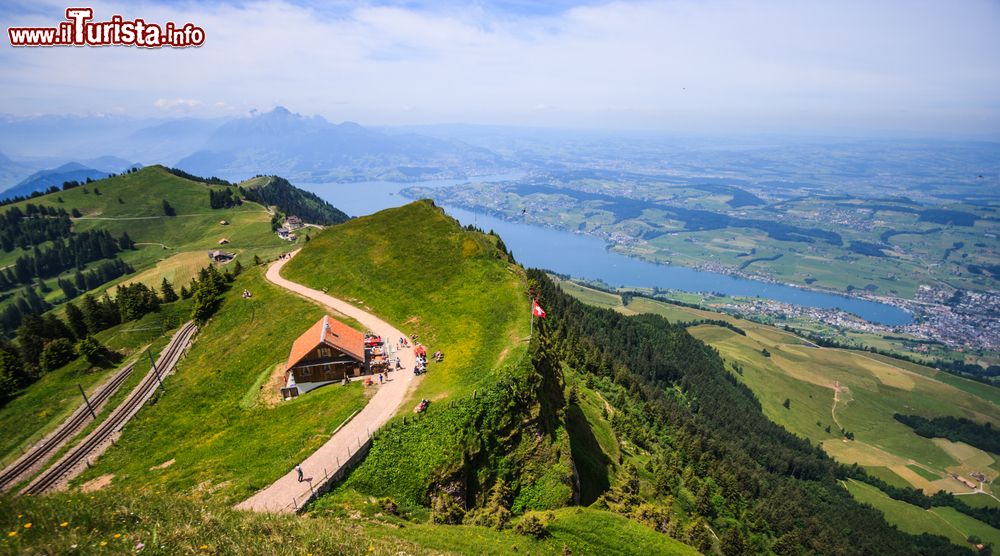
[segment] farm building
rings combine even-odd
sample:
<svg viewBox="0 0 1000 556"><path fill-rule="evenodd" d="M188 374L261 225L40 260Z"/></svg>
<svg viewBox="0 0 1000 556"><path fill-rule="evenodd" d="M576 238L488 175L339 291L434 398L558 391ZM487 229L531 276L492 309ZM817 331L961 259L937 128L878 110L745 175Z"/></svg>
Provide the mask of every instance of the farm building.
<svg viewBox="0 0 1000 556"><path fill-rule="evenodd" d="M209 251L208 255L210 259L214 262L221 263L227 262L235 258L236 254L219 250L215 250L213 251Z"/></svg>
<svg viewBox="0 0 1000 556"><path fill-rule="evenodd" d="M296 239L296 235L292 233L290 229L283 227L281 227L276 230L276 232L281 239L289 241L293 241Z"/></svg>
<svg viewBox="0 0 1000 556"><path fill-rule="evenodd" d="M286 383L282 393L285 398L295 397L323 385L341 381L346 377L360 376L365 369L366 353L363 334L329 316L324 316L293 342L286 366L285 377Z"/></svg>
<svg viewBox="0 0 1000 556"><path fill-rule="evenodd" d="M285 227L291 231L304 227L303 221L298 217L293 215L287 217L285 221Z"/></svg>

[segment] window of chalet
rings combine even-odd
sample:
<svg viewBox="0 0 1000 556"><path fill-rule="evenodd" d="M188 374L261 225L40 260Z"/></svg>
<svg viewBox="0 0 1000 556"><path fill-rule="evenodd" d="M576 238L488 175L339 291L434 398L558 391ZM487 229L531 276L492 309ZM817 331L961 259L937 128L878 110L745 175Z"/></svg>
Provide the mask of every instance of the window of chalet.
<svg viewBox="0 0 1000 556"><path fill-rule="evenodd" d="M332 352L330 351L332 350L328 347L320 347L318 351L319 351L319 356L322 357L330 357Z"/></svg>
<svg viewBox="0 0 1000 556"><path fill-rule="evenodd" d="M311 368L303 368L301 371L302 375L305 376L311 376L312 371Z"/></svg>

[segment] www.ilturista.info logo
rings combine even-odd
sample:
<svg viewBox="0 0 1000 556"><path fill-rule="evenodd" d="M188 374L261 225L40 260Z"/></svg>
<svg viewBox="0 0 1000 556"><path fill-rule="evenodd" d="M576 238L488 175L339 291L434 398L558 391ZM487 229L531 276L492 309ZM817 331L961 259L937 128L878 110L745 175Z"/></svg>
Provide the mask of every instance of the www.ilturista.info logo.
<svg viewBox="0 0 1000 556"><path fill-rule="evenodd" d="M93 22L93 8L73 8L65 9L66 20L53 27L8 27L8 34L11 45L16 47L37 46L134 46L148 48L170 47L179 48L201 46L205 41L205 32L202 28L189 23L178 25L172 22L162 24L148 23L142 19L126 20L121 15L114 15L109 21Z"/></svg>

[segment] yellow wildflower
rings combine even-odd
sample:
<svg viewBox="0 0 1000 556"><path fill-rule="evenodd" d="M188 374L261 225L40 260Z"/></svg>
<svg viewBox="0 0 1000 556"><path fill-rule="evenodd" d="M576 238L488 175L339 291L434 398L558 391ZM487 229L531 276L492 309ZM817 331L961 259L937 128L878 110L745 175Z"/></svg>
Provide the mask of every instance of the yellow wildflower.
<svg viewBox="0 0 1000 556"><path fill-rule="evenodd" d="M30 529L32 527L32 523L31 522L27 522L29 523L24 524L24 528L26 529Z"/></svg>
<svg viewBox="0 0 1000 556"><path fill-rule="evenodd" d="M101 541L100 544L101 547L104 547L108 545L107 541Z"/></svg>
<svg viewBox="0 0 1000 556"><path fill-rule="evenodd" d="M16 537L17 535L17 531L11 531L8 533L8 537Z"/></svg>
<svg viewBox="0 0 1000 556"><path fill-rule="evenodd" d="M116 534L115 533L114 538L117 539L121 538L122 535L120 534Z"/></svg>
<svg viewBox="0 0 1000 556"><path fill-rule="evenodd" d="M60 525L60 527L67 527L69 524L69 522L62 522Z"/></svg>

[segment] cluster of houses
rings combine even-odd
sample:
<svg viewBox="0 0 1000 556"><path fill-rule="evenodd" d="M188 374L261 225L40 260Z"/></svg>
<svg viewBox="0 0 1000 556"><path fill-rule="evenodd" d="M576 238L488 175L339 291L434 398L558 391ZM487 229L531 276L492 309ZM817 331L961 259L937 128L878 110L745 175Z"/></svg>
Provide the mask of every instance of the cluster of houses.
<svg viewBox="0 0 1000 556"><path fill-rule="evenodd" d="M297 236L293 232L303 227L304 225L303 221L298 216L287 216L284 224L276 230L277 233L280 238L289 241L295 241Z"/></svg>
<svg viewBox="0 0 1000 556"><path fill-rule="evenodd" d="M285 368L285 385L281 390L282 397L287 400L319 387L376 372L374 363L385 358L385 350L380 337L376 342L327 314L313 325L293 342Z"/></svg>

